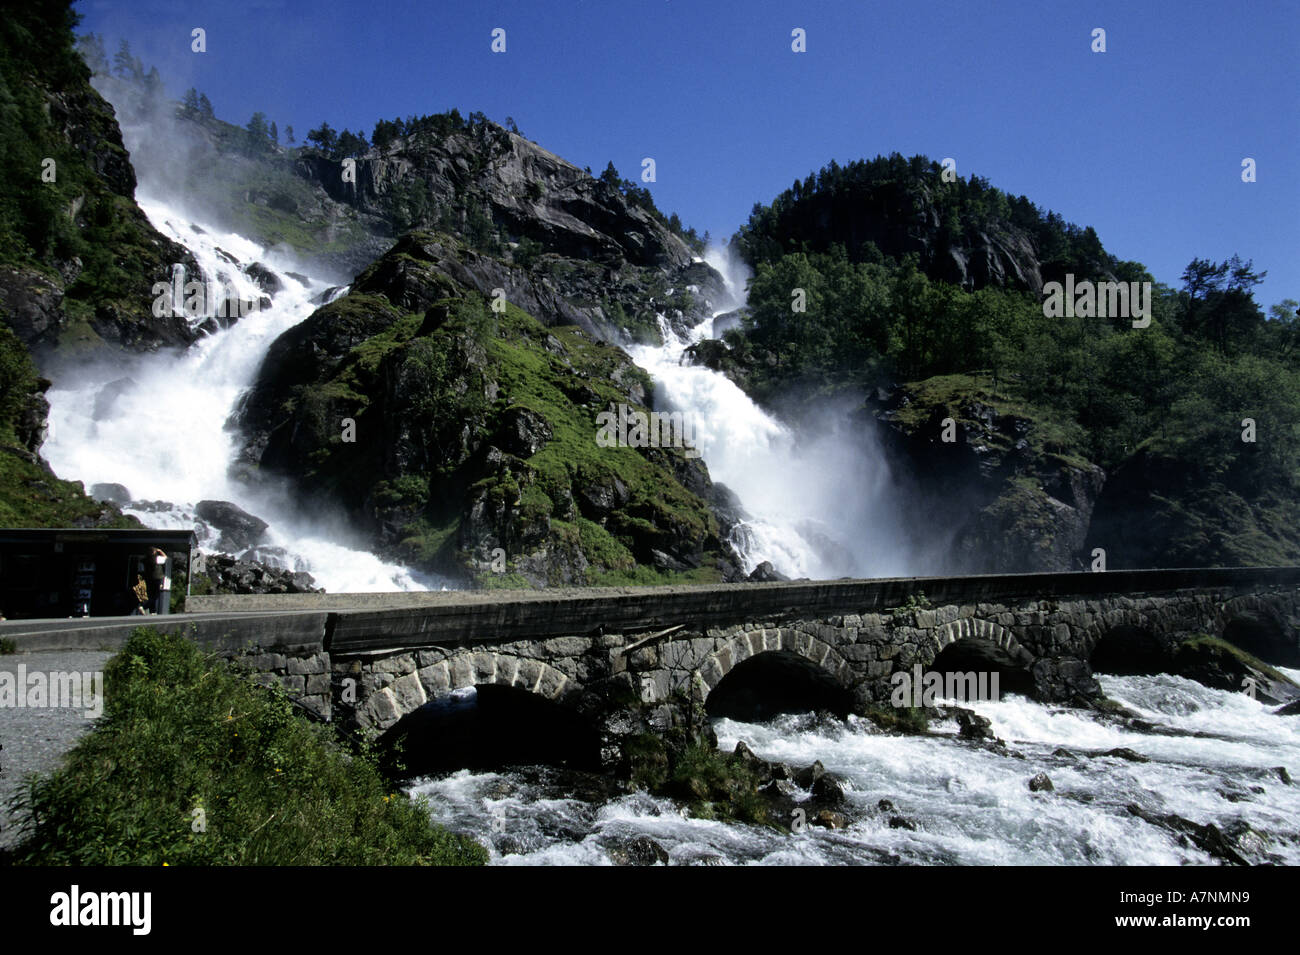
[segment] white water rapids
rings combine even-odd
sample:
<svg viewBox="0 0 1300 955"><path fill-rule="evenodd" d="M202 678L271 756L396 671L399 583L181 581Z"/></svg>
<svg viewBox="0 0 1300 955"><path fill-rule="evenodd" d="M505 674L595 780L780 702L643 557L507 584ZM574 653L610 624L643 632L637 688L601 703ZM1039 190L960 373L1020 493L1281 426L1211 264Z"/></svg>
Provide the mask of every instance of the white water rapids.
<svg viewBox="0 0 1300 955"><path fill-rule="evenodd" d="M1150 734L1118 728L1082 711L1042 705L1011 694L996 702L962 704L991 719L994 733L1008 744L1007 753L957 738L951 723L947 735L897 736L882 733L866 721L818 722L810 716L785 716L759 725L720 720L715 723L721 747L729 750L742 739L761 757L798 767L818 760L847 782L849 828L832 831L809 826L797 835L751 825L687 818L670 799L634 793L599 804L583 802L522 772L459 772L443 778L417 780L409 791L428 796L434 820L484 841L495 864L604 864L634 837L648 836L668 853L670 864L849 864L1208 865L1220 862L1172 832L1129 813L1128 805L1224 828L1242 821L1267 837L1266 854L1279 864L1300 865L1300 786L1283 782L1272 767L1300 768L1300 718L1277 716L1245 694L1215 690L1178 677L1100 677L1106 693L1158 727ZM1045 771L1056 789L1031 793L1027 780ZM1132 749L1150 762L1097 754L1120 747Z"/></svg>

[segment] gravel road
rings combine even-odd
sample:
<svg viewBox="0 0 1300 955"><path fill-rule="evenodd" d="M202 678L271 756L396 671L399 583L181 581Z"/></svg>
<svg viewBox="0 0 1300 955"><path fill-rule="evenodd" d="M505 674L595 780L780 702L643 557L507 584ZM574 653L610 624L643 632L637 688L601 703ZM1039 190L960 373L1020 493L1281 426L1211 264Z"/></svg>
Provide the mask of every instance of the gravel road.
<svg viewBox="0 0 1300 955"><path fill-rule="evenodd" d="M79 737L91 728L95 721L86 717L86 708L58 707L10 707L6 705L0 707L0 846L10 846L19 840L20 823L11 810L10 801L20 790L24 775L34 772L45 774L57 768L65 755L75 744ZM20 665L25 665L27 673L60 671L101 672L111 653L98 651L42 651L0 656L0 673L12 673L16 681Z"/></svg>

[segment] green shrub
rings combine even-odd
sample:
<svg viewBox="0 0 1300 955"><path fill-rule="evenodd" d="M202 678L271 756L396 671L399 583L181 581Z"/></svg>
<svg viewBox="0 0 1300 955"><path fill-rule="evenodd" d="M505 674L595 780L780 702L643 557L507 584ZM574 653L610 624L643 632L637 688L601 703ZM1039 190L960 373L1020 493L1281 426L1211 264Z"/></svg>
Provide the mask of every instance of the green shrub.
<svg viewBox="0 0 1300 955"><path fill-rule="evenodd" d="M105 671L105 716L69 755L64 767L49 777L28 779L15 808L30 812L34 830L14 854L15 862L46 865L266 865L483 864L488 856L480 844L431 825L426 806L392 790L377 769L372 753L345 753L330 729L298 715L282 689L260 687L222 662L213 661L188 640L139 627Z"/></svg>

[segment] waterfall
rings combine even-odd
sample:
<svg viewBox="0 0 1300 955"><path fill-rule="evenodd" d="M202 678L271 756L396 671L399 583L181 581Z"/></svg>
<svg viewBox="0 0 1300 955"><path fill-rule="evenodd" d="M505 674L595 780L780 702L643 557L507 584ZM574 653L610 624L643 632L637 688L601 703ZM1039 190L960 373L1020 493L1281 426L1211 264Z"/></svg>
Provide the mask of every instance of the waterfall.
<svg viewBox="0 0 1300 955"><path fill-rule="evenodd" d="M899 576L919 572L918 561L900 522L897 496L887 465L872 436L849 424L846 407L828 405L816 416L817 426L797 432L755 404L735 383L719 372L683 361L688 346L714 335L714 319L744 302L745 270L726 249L710 248L705 259L723 276L729 295L722 308L682 336L661 316L662 346L632 346L628 353L654 378L656 407L691 415L696 445L713 479L734 491L750 517L734 531L733 540L749 573L764 559L789 578L826 579L845 576Z"/></svg>
<svg viewBox="0 0 1300 955"><path fill-rule="evenodd" d="M177 275L165 303L196 327L207 322L212 331L183 352L172 349L77 364L75 375L65 369L49 392L49 433L41 451L59 476L87 484L114 483L127 487L132 501L122 509L150 527L197 530L200 552L214 552L218 534L195 516L194 507L200 500L227 500L270 523L265 540L252 555L291 570L307 571L329 592L368 592L429 589L442 583L369 553L341 519L331 520L284 485L271 482L257 488L231 478L227 471L236 453L238 436L225 425L241 394L252 385L266 351L281 333L307 318L330 292L326 284L300 273L256 242L197 220L178 204L142 195L137 201L156 229L188 248L201 268L202 276ZM220 310L231 314L230 301L223 308L222 295L256 303L264 294L255 278L269 274L280 284L269 307L253 310L228 327L208 321ZM204 282L199 297L186 282Z"/></svg>

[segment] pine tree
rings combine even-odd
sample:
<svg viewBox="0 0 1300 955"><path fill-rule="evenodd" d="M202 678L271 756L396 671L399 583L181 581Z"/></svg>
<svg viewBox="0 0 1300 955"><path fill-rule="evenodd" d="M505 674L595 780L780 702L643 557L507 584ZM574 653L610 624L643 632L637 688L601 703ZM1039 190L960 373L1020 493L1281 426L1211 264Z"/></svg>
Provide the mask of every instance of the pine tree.
<svg viewBox="0 0 1300 955"><path fill-rule="evenodd" d="M277 125L273 120L270 124L269 132L269 136L272 143L278 145L279 143L279 135Z"/></svg>
<svg viewBox="0 0 1300 955"><path fill-rule="evenodd" d="M114 74L123 79L132 79L135 68L135 61L131 54L128 41L123 39L120 43L118 52L114 55Z"/></svg>
<svg viewBox="0 0 1300 955"><path fill-rule="evenodd" d="M206 94L200 94L198 102L198 106L201 117L205 119L210 119L214 118L214 113L212 104Z"/></svg>
<svg viewBox="0 0 1300 955"><path fill-rule="evenodd" d="M289 144L293 144L295 140L294 130L291 124L286 127L286 142Z"/></svg>

